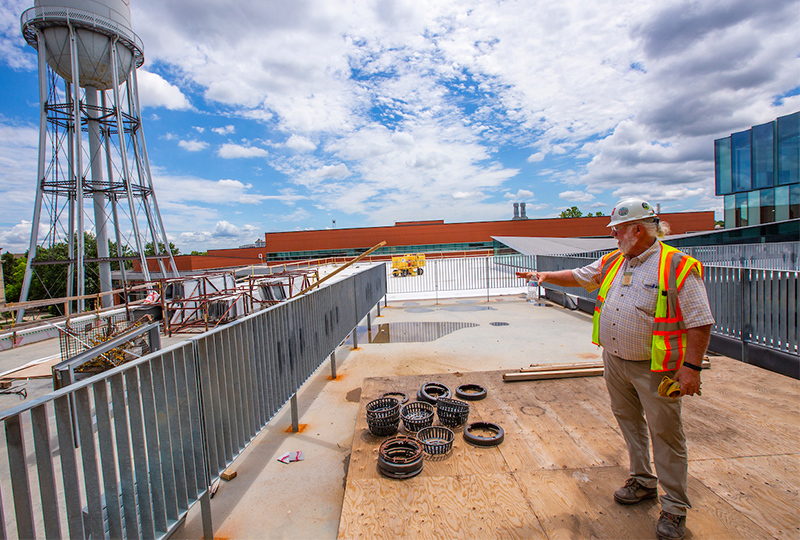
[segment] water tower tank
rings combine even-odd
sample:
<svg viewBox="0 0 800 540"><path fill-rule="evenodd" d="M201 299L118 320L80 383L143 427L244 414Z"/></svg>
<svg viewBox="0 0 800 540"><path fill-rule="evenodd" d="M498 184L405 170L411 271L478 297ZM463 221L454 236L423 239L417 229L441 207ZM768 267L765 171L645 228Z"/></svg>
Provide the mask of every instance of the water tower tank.
<svg viewBox="0 0 800 540"><path fill-rule="evenodd" d="M113 75L110 69L110 48L115 39L118 58L118 81L123 81L135 63L136 68L143 63L142 48L131 28L131 20L129 0L35 0L31 23L42 31L47 48L47 61L51 68L67 81L72 82L72 68L70 62L70 41L69 24L75 29L80 86L107 90L113 86Z"/></svg>

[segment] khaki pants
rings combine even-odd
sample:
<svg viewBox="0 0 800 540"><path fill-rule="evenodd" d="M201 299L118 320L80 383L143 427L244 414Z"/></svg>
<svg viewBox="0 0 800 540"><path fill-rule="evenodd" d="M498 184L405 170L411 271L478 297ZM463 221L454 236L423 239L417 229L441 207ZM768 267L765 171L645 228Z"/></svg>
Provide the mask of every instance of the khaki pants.
<svg viewBox="0 0 800 540"><path fill-rule="evenodd" d="M659 482L665 494L660 497L662 510L677 515L686 515L686 510L691 507L687 493L688 464L686 442L681 419L681 399L659 397L657 389L663 375L674 376L674 372L650 372L650 361L628 361L604 351L604 376L610 397L612 409L620 427L629 452L631 476L647 488L654 488ZM650 464L650 438L653 442L653 459L658 477L653 474Z"/></svg>

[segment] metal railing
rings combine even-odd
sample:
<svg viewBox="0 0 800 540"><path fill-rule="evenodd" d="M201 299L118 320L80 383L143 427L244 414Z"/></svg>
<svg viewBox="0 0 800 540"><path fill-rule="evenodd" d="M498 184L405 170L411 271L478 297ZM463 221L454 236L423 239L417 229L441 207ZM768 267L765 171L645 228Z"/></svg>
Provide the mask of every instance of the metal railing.
<svg viewBox="0 0 800 540"><path fill-rule="evenodd" d="M800 293L798 289L799 271L772 270L723 267L711 263L704 263L703 279L716 323L712 326L712 334L730 337L793 355L799 355L797 310ZM593 262L592 258L550 256L537 256L538 270L548 271L577 268ZM597 296L597 290L589 293L582 288L568 288L547 284L545 288L576 297L593 305Z"/></svg>
<svg viewBox="0 0 800 540"><path fill-rule="evenodd" d="M515 276L515 271L535 268L535 256L517 255L503 255L494 257L473 257L458 259L427 259L421 276L392 277L389 269L387 292L391 294L412 293L444 293L456 291L489 291L493 289L511 288L524 286L524 281Z"/></svg>
<svg viewBox="0 0 800 540"><path fill-rule="evenodd" d="M289 400L308 379L386 293L386 265L376 266L310 293L256 313L218 329L128 363L1 413L5 436L0 447L0 536L26 538L156 538L170 535L193 506L200 502L205 537L213 538L209 486Z"/></svg>
<svg viewBox="0 0 800 540"><path fill-rule="evenodd" d="M800 271L800 242L778 242L780 243L713 246L680 247L680 250L698 260L705 266L744 268L766 270Z"/></svg>

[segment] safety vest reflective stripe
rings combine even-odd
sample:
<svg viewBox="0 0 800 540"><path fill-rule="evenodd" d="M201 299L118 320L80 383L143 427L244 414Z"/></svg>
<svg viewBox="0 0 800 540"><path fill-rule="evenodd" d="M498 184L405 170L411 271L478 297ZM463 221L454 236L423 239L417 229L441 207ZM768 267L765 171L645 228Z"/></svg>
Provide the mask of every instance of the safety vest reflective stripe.
<svg viewBox="0 0 800 540"><path fill-rule="evenodd" d="M658 273L658 295L653 326L653 336L651 350L651 370L656 372L676 370L683 364L687 340L687 332L678 301L678 294L690 272L696 268L702 278L702 265L695 259L668 245L661 244ZM599 345L599 319L609 289L624 259L618 250L603 257L601 264L601 285L593 316L593 325L592 342Z"/></svg>
<svg viewBox="0 0 800 540"><path fill-rule="evenodd" d="M619 249L604 256L601 261L601 286L598 294L593 317L593 325L592 342L597 345L600 345L599 340L599 317L609 288L620 268L623 260L622 254Z"/></svg>
<svg viewBox="0 0 800 540"><path fill-rule="evenodd" d="M687 332L680 308L678 297L679 292L692 269L696 268L702 277L702 267L698 261L670 246L662 244L661 255L659 265L659 290L653 327L653 337L651 353L651 370L659 372L676 370L683 364L687 340Z"/></svg>

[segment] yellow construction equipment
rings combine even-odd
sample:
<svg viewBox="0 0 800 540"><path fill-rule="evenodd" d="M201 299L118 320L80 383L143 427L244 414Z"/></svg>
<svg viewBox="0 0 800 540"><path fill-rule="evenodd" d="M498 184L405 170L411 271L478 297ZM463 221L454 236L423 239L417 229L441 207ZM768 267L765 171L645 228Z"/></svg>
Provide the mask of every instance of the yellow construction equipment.
<svg viewBox="0 0 800 540"><path fill-rule="evenodd" d="M400 277L422 275L424 272L423 268L425 265L425 255L420 253L418 254L408 254L401 256L392 257L392 275L395 277Z"/></svg>

